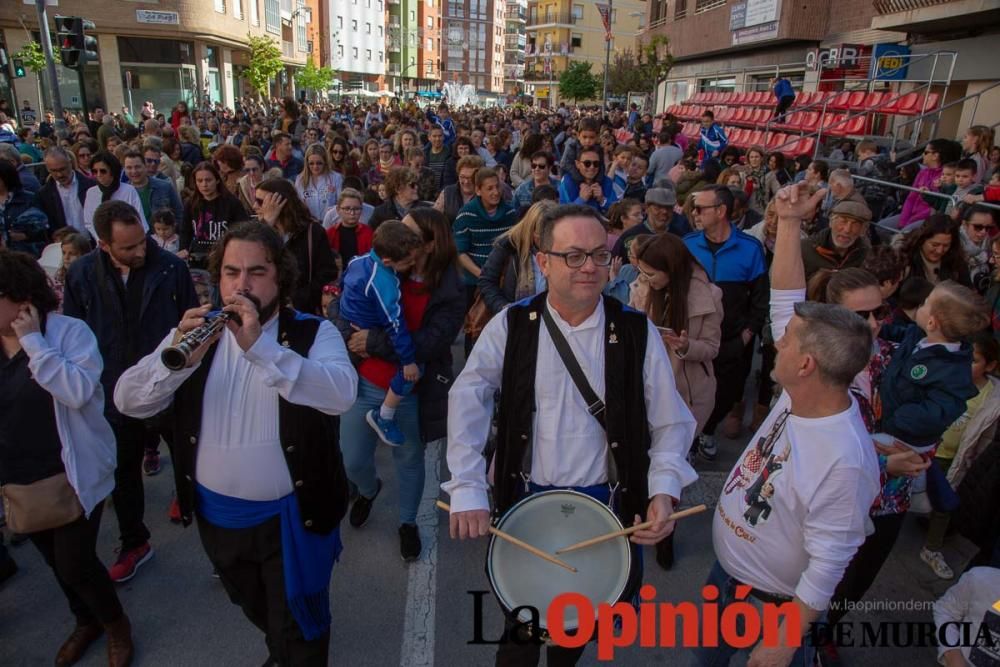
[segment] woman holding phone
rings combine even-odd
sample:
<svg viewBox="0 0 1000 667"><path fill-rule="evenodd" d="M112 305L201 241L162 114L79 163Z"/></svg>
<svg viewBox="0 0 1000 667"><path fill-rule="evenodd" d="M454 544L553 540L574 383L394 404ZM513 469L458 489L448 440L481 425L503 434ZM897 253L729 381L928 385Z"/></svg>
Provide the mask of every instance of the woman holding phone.
<svg viewBox="0 0 1000 667"><path fill-rule="evenodd" d="M646 313L659 331L670 358L678 391L697 421L698 427L696 435L701 432L713 409L716 385L712 361L719 352L723 311L721 290L710 282L705 271L678 236L668 233L661 233L646 238L634 249L639 276L632 286L630 305ZM669 570L673 561L673 534L657 545L657 563Z"/></svg>

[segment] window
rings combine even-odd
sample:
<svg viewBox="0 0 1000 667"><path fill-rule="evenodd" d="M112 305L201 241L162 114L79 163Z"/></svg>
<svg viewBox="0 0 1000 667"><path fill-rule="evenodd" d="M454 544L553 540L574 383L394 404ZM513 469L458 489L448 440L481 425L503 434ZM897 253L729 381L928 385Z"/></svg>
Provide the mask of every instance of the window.
<svg viewBox="0 0 1000 667"><path fill-rule="evenodd" d="M242 4L243 0L233 0L233 14L236 19L242 21L243 17L243 9Z"/></svg>
<svg viewBox="0 0 1000 667"><path fill-rule="evenodd" d="M267 32L278 35L281 35L280 8L278 0L264 0L265 4L265 28Z"/></svg>
<svg viewBox="0 0 1000 667"><path fill-rule="evenodd" d="M572 7L572 23L580 23L583 21L584 11L584 6L580 4L574 4Z"/></svg>
<svg viewBox="0 0 1000 667"><path fill-rule="evenodd" d="M298 0L296 9L298 13L296 17L296 34L297 50L300 52L308 52L308 48L306 28L306 19L309 11L305 9L305 0Z"/></svg>
<svg viewBox="0 0 1000 667"><path fill-rule="evenodd" d="M358 22L355 18L352 21L352 30L356 32L358 29Z"/></svg>
<svg viewBox="0 0 1000 667"><path fill-rule="evenodd" d="M431 30L433 30L434 26L434 18L432 17L427 17L426 20L426 27Z"/></svg>
<svg viewBox="0 0 1000 667"><path fill-rule="evenodd" d="M372 30L371 29L371 23L366 23L366 34L371 34Z"/></svg>
<svg viewBox="0 0 1000 667"><path fill-rule="evenodd" d="M425 0L425 4L427 8L428 7L432 8L434 5L434 4L433 0Z"/></svg>
<svg viewBox="0 0 1000 667"><path fill-rule="evenodd" d="M431 38L426 38L425 47L425 49L429 51L434 49L433 48L433 39Z"/></svg>
<svg viewBox="0 0 1000 667"><path fill-rule="evenodd" d="M415 10L411 10L409 13L409 21L412 23L416 21L416 14Z"/></svg>
<svg viewBox="0 0 1000 667"><path fill-rule="evenodd" d="M372 50L368 49L366 49L366 57L367 61L371 62L372 60Z"/></svg>
<svg viewBox="0 0 1000 667"><path fill-rule="evenodd" d="M343 29L343 17L338 15L337 20L337 25L338 29Z"/></svg>
<svg viewBox="0 0 1000 667"><path fill-rule="evenodd" d="M676 2L674 19L677 20L681 19L685 17L687 13L687 0L677 0Z"/></svg>
<svg viewBox="0 0 1000 667"><path fill-rule="evenodd" d="M214 0L214 5L215 11L224 14L226 11L226 7L225 0Z"/></svg>
<svg viewBox="0 0 1000 667"><path fill-rule="evenodd" d="M384 35L383 32L383 28L380 24L380 26L377 26L378 31L378 35L381 39Z"/></svg>
<svg viewBox="0 0 1000 667"><path fill-rule="evenodd" d="M352 55L354 59L358 58L359 51L358 47L353 47L352 50Z"/></svg>
<svg viewBox="0 0 1000 667"><path fill-rule="evenodd" d="M338 58L342 59L344 56L344 49L343 45L338 44L337 46L337 50Z"/></svg>
<svg viewBox="0 0 1000 667"><path fill-rule="evenodd" d="M713 91L734 91L736 86L736 81L733 76L728 78L712 78L700 79L698 83L700 92Z"/></svg>
<svg viewBox="0 0 1000 667"><path fill-rule="evenodd" d="M573 49L582 48L582 34L577 33L573 33L571 40L571 46Z"/></svg>
<svg viewBox="0 0 1000 667"><path fill-rule="evenodd" d="M379 51L378 54L379 62L384 62L384 51Z"/></svg>
<svg viewBox="0 0 1000 667"><path fill-rule="evenodd" d="M260 25L259 13L259 9L258 4L259 0L248 0L249 3L251 23L256 26Z"/></svg>

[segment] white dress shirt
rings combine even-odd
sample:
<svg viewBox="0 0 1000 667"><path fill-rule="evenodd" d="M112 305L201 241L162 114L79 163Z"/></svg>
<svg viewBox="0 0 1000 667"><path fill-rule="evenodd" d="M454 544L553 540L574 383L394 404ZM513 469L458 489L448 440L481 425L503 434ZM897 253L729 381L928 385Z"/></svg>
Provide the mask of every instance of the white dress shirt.
<svg viewBox="0 0 1000 667"><path fill-rule="evenodd" d="M351 407L356 397L357 377L339 332L327 321L322 321L307 358L277 343L278 317L264 324L261 336L245 353L228 328L222 336L206 380L203 403L203 416L197 454L195 477L200 484L220 494L250 500L273 500L289 495L293 488L280 443L278 415L278 396L294 404L311 407L330 415L341 414ZM174 372L167 369L160 360L161 350L171 344L174 334L172 330L156 350L123 374L115 388L115 404L123 414L140 418L154 415L169 405L174 393L197 367Z"/></svg>
<svg viewBox="0 0 1000 667"><path fill-rule="evenodd" d="M80 201L78 195L78 178L74 172L72 176L72 180L69 186L65 186L56 181L57 190L60 197L64 214L65 225L70 226L82 231L84 228L84 219L83 206Z"/></svg>
<svg viewBox="0 0 1000 667"><path fill-rule="evenodd" d="M83 224L94 240L98 239L94 226L94 213L102 201L102 193L99 186L94 185L87 192L83 209ZM133 186L127 183L121 183L118 188L111 196L111 200L123 201L131 205L137 212L144 229L148 234L149 227L145 218L141 200L139 194Z"/></svg>
<svg viewBox="0 0 1000 667"><path fill-rule="evenodd" d="M601 426L587 411L587 405L562 362L545 326L540 325L535 383L535 410L532 426L533 439L531 480L537 484L567 487L592 485L607 482L607 437ZM451 497L452 512L488 509L486 466L482 453L490 427L494 391L500 387L507 336L506 314L490 319L449 394L447 462L453 478L441 486ZM648 481L650 497L663 493L679 499L683 488L698 479L686 457L695 432L696 422L677 392L668 356L664 348L652 323L647 321L649 339L643 364L644 392L651 442ZM604 397L605 315L602 304L579 326L570 326L545 302L554 320L566 339L596 395Z"/></svg>

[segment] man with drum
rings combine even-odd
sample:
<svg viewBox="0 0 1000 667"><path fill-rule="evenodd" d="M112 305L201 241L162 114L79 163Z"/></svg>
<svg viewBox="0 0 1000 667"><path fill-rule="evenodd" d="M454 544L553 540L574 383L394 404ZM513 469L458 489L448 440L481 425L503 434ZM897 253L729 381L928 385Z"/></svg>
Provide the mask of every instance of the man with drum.
<svg viewBox="0 0 1000 667"><path fill-rule="evenodd" d="M232 600L265 635L271 665L327 665L331 619L328 581L341 548L339 524L348 506L348 486L338 442L338 416L351 407L356 397L357 377L339 332L328 321L293 310L289 305L297 273L295 259L274 230L258 222L230 227L213 250L209 266L229 319L220 329L205 329L210 305L187 310L177 327L151 353L121 376L113 397L121 413L144 419L173 404L176 439L174 462L179 504L185 526L197 515L200 541ZM163 352L168 348L184 356L176 366Z"/></svg>
<svg viewBox="0 0 1000 667"><path fill-rule="evenodd" d="M696 423L676 390L668 355L653 324L643 315L602 296L611 261L606 232L597 212L589 206L565 205L554 208L542 221L538 264L547 281L548 291L513 305L489 322L449 395L447 462L453 478L441 486L451 497L450 531L453 538L475 538L487 535L491 521L488 498L487 465L483 453L489 433L496 389L500 391L494 493L494 517L500 517L523 497L544 490L573 488L610 504L624 524L652 520L652 526L631 535L633 555L638 557L639 545L658 543L674 530L669 520L683 488L698 478L686 458ZM496 665L535 665L541 656L539 642L501 643L496 656ZM548 648L548 665L574 665L585 649ZM633 597L641 583L641 565L635 566L622 599ZM576 382L564 361L568 352L579 367ZM515 625L508 617L508 630Z"/></svg>

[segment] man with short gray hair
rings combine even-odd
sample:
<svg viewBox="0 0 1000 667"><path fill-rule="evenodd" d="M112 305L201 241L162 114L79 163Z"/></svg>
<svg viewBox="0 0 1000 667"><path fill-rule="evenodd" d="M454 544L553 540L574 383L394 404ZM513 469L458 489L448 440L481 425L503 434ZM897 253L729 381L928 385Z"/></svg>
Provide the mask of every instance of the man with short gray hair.
<svg viewBox="0 0 1000 667"><path fill-rule="evenodd" d="M811 665L815 650L807 641L811 623L820 621L852 557L865 538L865 522L870 507L880 490L879 468L872 442L849 386L871 359L872 329L859 315L838 305L805 302L805 274L799 251L801 222L811 217L824 194L819 192L807 199L808 185L798 184L781 190L774 201L779 220L773 267L770 314L777 352L773 376L784 390L725 482L713 522L713 544L717 559L707 582L718 589L720 610L737 601L736 586L747 586L749 604L795 605L798 614L783 616L776 646L756 645L749 664L770 665ZM723 637L719 646L696 651L701 665L727 664L739 648L727 645Z"/></svg>
<svg viewBox="0 0 1000 667"><path fill-rule="evenodd" d="M73 157L62 147L52 147L47 150L44 156L44 162L50 177L36 194L36 206L45 213L48 219L50 233L65 226L71 226L83 232L84 226L83 207L87 191L96 184L94 180L82 175L74 169Z"/></svg>

